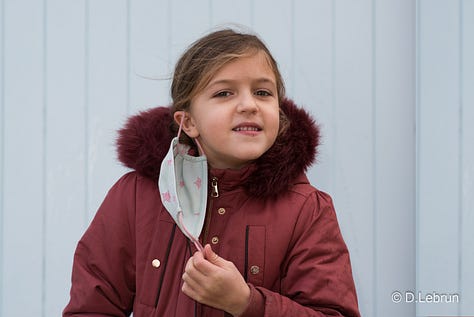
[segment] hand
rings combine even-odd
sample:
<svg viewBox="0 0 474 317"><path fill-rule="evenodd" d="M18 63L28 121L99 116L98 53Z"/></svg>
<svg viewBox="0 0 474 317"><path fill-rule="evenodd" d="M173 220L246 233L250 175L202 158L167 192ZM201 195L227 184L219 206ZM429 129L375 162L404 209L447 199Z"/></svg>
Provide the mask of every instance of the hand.
<svg viewBox="0 0 474 317"><path fill-rule="evenodd" d="M188 296L201 303L219 309L223 310L235 316L242 314L245 310L248 304L250 296L250 290L248 286L240 273L233 263L218 256L211 248L208 243L204 248L202 252L198 251L187 262L183 276L184 283L181 290Z"/></svg>

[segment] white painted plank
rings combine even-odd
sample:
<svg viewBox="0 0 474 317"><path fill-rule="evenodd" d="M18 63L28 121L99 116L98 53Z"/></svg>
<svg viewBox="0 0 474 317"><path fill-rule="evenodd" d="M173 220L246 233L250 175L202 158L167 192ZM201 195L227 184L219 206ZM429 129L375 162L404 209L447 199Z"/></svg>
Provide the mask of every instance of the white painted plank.
<svg viewBox="0 0 474 317"><path fill-rule="evenodd" d="M321 144L318 149L317 163L308 172L308 177L314 185L322 190L333 193L333 142L334 137L332 128L333 116L333 32L333 0L305 0L295 2L294 57L294 93L293 98L298 105L304 106L313 116L320 126L321 132Z"/></svg>
<svg viewBox="0 0 474 317"><path fill-rule="evenodd" d="M334 120L332 124L334 131L334 164L334 200L340 224L351 253L351 257L355 273L355 281L358 288L361 314L365 316L376 316L373 307L376 293L374 275L374 161L373 152L374 148L373 139L374 132L373 121L373 78L372 5L372 0L362 1L343 1L335 3L334 54Z"/></svg>
<svg viewBox="0 0 474 317"><path fill-rule="evenodd" d="M174 71L174 65L185 50L189 46L195 41L209 32L212 26L210 20L210 0L195 1L179 0L170 1L170 10L169 14L171 19L169 29L170 40L169 44L171 65L172 65Z"/></svg>
<svg viewBox="0 0 474 317"><path fill-rule="evenodd" d="M375 279L374 316L415 316L415 305L411 303L394 303L391 296L394 291L402 292L415 290L415 213L415 64L415 5L412 0L376 1L375 20L375 128L375 206Z"/></svg>
<svg viewBox="0 0 474 317"><path fill-rule="evenodd" d="M167 105L170 101L169 86L173 68L174 61L171 60L171 15L170 1L143 0L138 2L134 1L129 1L129 31L130 37L129 45L130 59L130 66L129 81L130 89L129 112L134 113L138 110L160 105Z"/></svg>
<svg viewBox="0 0 474 317"><path fill-rule="evenodd" d="M211 0L211 12L210 21L212 26L225 26L234 24L241 25L247 27L251 27L253 22L253 0L232 1L234 0Z"/></svg>
<svg viewBox="0 0 474 317"><path fill-rule="evenodd" d="M44 98L43 81L44 66L43 61L43 1L5 1L3 5L4 45L4 132L4 161L3 226L2 230L3 256L3 285L2 316L38 316L42 314L43 269L44 201L43 192L45 183L43 171L44 158L43 153L44 131L43 102Z"/></svg>
<svg viewBox="0 0 474 317"><path fill-rule="evenodd" d="M253 26L254 30L259 34L268 47L278 64L286 85L287 93L289 97L293 96L294 75L293 68L294 58L293 54L294 26L294 6L293 1L256 0L254 0Z"/></svg>
<svg viewBox="0 0 474 317"><path fill-rule="evenodd" d="M4 271L4 247L3 242L5 238L4 234L4 165L5 148L4 141L5 114L4 93L4 18L5 20L4 11L4 1L0 1L0 6L0 316L4 316L3 307L4 289L4 277L3 279Z"/></svg>
<svg viewBox="0 0 474 317"><path fill-rule="evenodd" d="M461 229L462 235L461 274L460 286L461 294L461 315L474 315L474 272L472 269L474 266L474 234L471 232L474 227L474 151L474 128L473 124L474 120L474 77L474 1L470 0L463 1L462 14L462 75L461 79L462 99L462 125L461 144L463 157L462 158L462 216L462 225Z"/></svg>
<svg viewBox="0 0 474 317"><path fill-rule="evenodd" d="M46 217L45 246L44 261L46 265L44 294L45 316L59 316L68 299L73 253L77 242L85 225L86 189L85 177L86 143L85 119L86 114L85 103L85 2L56 0L47 1L46 14L46 88L46 162L47 188L45 200L47 208Z"/></svg>
<svg viewBox="0 0 474 317"><path fill-rule="evenodd" d="M128 61L128 13L127 0L109 0L105 1L91 1L88 6L87 53L87 126L87 203L85 212L89 215L87 220L91 220L109 188L120 176L125 170L118 162L115 148L116 132L122 125L127 112L128 93ZM147 34L149 42L154 42L151 34Z"/></svg>
<svg viewBox="0 0 474 317"><path fill-rule="evenodd" d="M459 30L459 3L455 1L441 0L419 1L419 99L418 112L419 116L418 155L418 200L417 287L424 294L430 292L445 293L458 292L459 255L460 178L459 103L460 99L459 92ZM418 303L416 312L420 315L458 315L458 304L440 303L435 305L427 303Z"/></svg>

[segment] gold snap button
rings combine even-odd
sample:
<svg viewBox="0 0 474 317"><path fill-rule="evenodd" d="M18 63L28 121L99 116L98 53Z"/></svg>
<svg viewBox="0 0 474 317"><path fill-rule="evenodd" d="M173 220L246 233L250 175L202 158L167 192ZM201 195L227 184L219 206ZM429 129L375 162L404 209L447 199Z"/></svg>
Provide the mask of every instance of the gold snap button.
<svg viewBox="0 0 474 317"><path fill-rule="evenodd" d="M259 273L260 271L260 270L259 266L253 265L255 266L251 266L250 271L251 274L255 275Z"/></svg>
<svg viewBox="0 0 474 317"><path fill-rule="evenodd" d="M224 215L226 211L226 209L224 208L219 208L218 211L219 216L220 215Z"/></svg>
<svg viewBox="0 0 474 317"><path fill-rule="evenodd" d="M219 242L219 238L216 236L214 236L211 240L212 244L217 244Z"/></svg>
<svg viewBox="0 0 474 317"><path fill-rule="evenodd" d="M159 268L161 264L161 263L158 259L154 259L152 262L152 266L155 268Z"/></svg>

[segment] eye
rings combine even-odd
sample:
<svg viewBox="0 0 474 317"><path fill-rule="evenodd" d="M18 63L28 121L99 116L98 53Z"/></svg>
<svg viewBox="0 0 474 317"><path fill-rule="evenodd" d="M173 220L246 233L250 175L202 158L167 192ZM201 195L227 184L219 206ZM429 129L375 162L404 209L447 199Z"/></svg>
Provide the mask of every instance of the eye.
<svg viewBox="0 0 474 317"><path fill-rule="evenodd" d="M269 91L265 90L259 90L254 93L258 96L272 96L272 95Z"/></svg>
<svg viewBox="0 0 474 317"><path fill-rule="evenodd" d="M213 97L227 97L231 95L232 93L229 91L221 91L213 95Z"/></svg>

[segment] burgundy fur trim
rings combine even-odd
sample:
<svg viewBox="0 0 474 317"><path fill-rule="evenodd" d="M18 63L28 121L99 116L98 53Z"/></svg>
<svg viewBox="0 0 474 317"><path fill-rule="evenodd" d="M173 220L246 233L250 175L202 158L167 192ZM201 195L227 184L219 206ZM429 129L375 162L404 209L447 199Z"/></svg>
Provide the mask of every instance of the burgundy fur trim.
<svg viewBox="0 0 474 317"><path fill-rule="evenodd" d="M315 160L320 136L319 129L309 114L304 110L297 107L291 100L285 99L281 106L289 121L289 126L283 134L279 135L274 145L256 161L256 169L247 179L244 186L249 195L260 197L270 197L278 195L287 189L295 178L308 169ZM172 116L168 107L158 107L140 113L130 118L124 127L118 133L117 145L118 159L126 166L135 170L141 175L158 180L161 162L168 151L173 135L169 127L172 120Z"/></svg>
<svg viewBox="0 0 474 317"><path fill-rule="evenodd" d="M249 194L253 196L261 196L268 197L275 196L286 190L291 185L291 181L309 168L314 163L317 153L317 148L320 136L319 129L309 114L304 110L297 107L291 100L287 99L282 102L281 108L286 115L290 123L285 132L278 137L274 145L263 155L256 161L257 169L248 179L244 186Z"/></svg>
<svg viewBox="0 0 474 317"><path fill-rule="evenodd" d="M170 143L173 137L169 127L173 119L169 107L157 107L141 112L137 115L130 117L124 127L118 131L117 145L118 159L127 167L134 169L140 174L149 178L158 179L161 162L166 155L169 149Z"/></svg>

